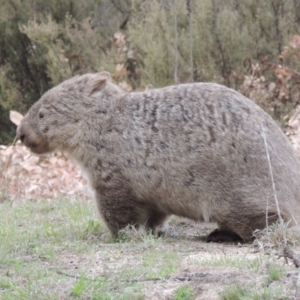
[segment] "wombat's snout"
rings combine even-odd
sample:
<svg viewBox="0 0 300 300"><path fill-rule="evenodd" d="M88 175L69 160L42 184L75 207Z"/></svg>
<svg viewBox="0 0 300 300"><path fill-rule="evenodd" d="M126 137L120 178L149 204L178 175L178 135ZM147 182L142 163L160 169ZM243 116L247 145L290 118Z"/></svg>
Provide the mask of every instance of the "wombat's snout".
<svg viewBox="0 0 300 300"><path fill-rule="evenodd" d="M22 141L20 142L24 142L25 136L25 134L21 134L19 137L19 139Z"/></svg>
<svg viewBox="0 0 300 300"><path fill-rule="evenodd" d="M25 144L26 135L23 128L22 124L20 124L17 128L16 133L18 140L19 138L21 142Z"/></svg>
<svg viewBox="0 0 300 300"><path fill-rule="evenodd" d="M45 140L43 136L42 136L37 132L29 125L27 121L24 122L23 119L16 131L17 138L21 140L21 141L26 147L30 149L30 151L34 153L39 154L45 153L50 151L49 147L49 143Z"/></svg>
<svg viewBox="0 0 300 300"><path fill-rule="evenodd" d="M21 140L22 144L24 142L25 138L25 133L22 132L20 126L20 124L17 128L16 132L17 138Z"/></svg>

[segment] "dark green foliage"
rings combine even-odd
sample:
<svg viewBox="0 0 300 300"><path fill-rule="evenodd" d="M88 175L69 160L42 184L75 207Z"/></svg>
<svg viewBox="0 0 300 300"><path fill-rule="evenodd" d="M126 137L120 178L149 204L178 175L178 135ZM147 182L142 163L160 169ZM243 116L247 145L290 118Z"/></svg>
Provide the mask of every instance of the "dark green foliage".
<svg viewBox="0 0 300 300"><path fill-rule="evenodd" d="M76 46L69 38L65 29L67 25L74 26L77 31L81 31L85 24L81 23L93 14L100 13L103 6L101 1L95 1L53 0L49 1L35 0L28 1L12 0L0 0L0 119L0 144L11 143L15 135L15 126L9 121L9 110L14 109L23 113L47 90L65 78L73 75L77 72L96 71L98 66L84 68L85 64L80 52L72 54L72 49L83 45L91 51L98 51L90 43L86 44L82 39ZM68 61L68 73L64 69L58 61L56 68L57 74L51 74L51 56L56 57L61 56ZM53 34L52 30L55 30L54 24L58 25L58 31ZM30 31L31 35L24 30L31 25ZM115 13L117 22L119 16ZM104 42L107 43L107 37Z"/></svg>
<svg viewBox="0 0 300 300"><path fill-rule="evenodd" d="M299 32L299 20L297 16L296 2L279 0L264 1L254 0L241 1L237 0L207 0L199 1L193 0L191 14L193 27L194 77L196 81L218 81L230 86L237 88L243 79L243 75L249 71L249 63L252 59L261 60L268 59L274 63L278 62L280 53L293 34ZM139 13L132 16L133 20L129 29L132 35L132 42L143 54L146 72L142 74L155 85L173 83L174 55L174 9L172 5L166 5L166 3L174 3L174 1L146 1ZM186 81L189 67L189 49L188 26L186 1L177 1L177 26L179 39L178 43L179 63L179 75L182 81Z"/></svg>
<svg viewBox="0 0 300 300"><path fill-rule="evenodd" d="M0 105L0 144L2 145L7 143L8 142L12 142L13 138L15 135L15 127L10 121L7 116L9 115L9 111L3 108L4 107Z"/></svg>

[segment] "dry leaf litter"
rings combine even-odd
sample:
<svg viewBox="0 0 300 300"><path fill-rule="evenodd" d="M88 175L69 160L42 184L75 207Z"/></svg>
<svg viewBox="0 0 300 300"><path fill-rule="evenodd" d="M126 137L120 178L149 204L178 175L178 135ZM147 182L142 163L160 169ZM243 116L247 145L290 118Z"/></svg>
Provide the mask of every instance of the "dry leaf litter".
<svg viewBox="0 0 300 300"><path fill-rule="evenodd" d="M287 123L287 125L286 134L292 143L297 154L300 159L300 105L298 105L294 110L292 115L291 116L291 117Z"/></svg>
<svg viewBox="0 0 300 300"><path fill-rule="evenodd" d="M54 197L58 197L63 195L68 196L73 196L83 198L89 198L91 195L87 183L78 167L62 153L56 153L38 156L33 154L24 146L19 141L13 146L0 146L0 187L8 194L21 199L50 199ZM11 111L10 116L11 121L18 126L23 116L17 112Z"/></svg>

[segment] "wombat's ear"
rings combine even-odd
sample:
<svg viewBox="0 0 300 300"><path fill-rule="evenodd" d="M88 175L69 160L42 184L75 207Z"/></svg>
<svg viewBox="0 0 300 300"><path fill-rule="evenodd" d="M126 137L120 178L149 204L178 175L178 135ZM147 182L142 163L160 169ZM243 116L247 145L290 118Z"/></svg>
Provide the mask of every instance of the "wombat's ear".
<svg viewBox="0 0 300 300"><path fill-rule="evenodd" d="M111 76L109 72L104 71L99 73L94 74L94 75L90 82L90 95L98 91L101 91L105 86L107 82L107 81L111 81Z"/></svg>

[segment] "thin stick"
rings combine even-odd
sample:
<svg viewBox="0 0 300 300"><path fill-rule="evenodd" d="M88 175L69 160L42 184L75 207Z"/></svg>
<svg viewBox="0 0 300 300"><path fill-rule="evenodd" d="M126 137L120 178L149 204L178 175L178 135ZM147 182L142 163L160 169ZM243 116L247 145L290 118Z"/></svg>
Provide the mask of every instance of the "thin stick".
<svg viewBox="0 0 300 300"><path fill-rule="evenodd" d="M178 40L177 23L177 11L176 0L173 0L174 8L174 33L175 37L174 42L174 59L175 63L174 70L174 83L177 84L178 84Z"/></svg>
<svg viewBox="0 0 300 300"><path fill-rule="evenodd" d="M5 166L3 172L2 171L1 175L2 173L4 178L4 175L8 169L9 165L10 165L13 153L14 152L11 152L5 164ZM17 142L18 138L16 135L13 141L12 146L15 146L16 142Z"/></svg>
<svg viewBox="0 0 300 300"><path fill-rule="evenodd" d="M192 29L192 20L191 15L192 11L191 6L191 0L186 0L187 8L188 17L189 25L189 34L190 58L190 78L191 82L194 82L194 75L193 58L193 46Z"/></svg>
<svg viewBox="0 0 300 300"><path fill-rule="evenodd" d="M262 127L262 131L265 145L267 157L269 168L270 175L272 183L272 188L274 195L275 202L277 210L277 211L279 218L280 224L283 225L283 219L282 219L279 205L277 196L275 184L274 179L273 172L271 164L269 152L266 138L265 131L263 124L261 122ZM267 216L266 217L267 219Z"/></svg>

